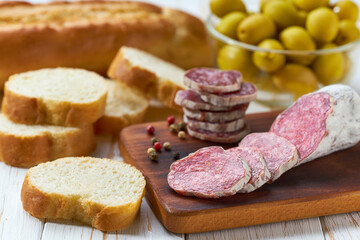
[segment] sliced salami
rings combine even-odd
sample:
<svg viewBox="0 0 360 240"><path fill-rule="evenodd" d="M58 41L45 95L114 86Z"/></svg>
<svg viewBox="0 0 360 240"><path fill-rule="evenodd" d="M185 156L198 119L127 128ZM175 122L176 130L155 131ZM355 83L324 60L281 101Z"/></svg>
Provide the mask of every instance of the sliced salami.
<svg viewBox="0 0 360 240"><path fill-rule="evenodd" d="M216 106L206 102L202 100L200 96L197 92L190 90L182 90L178 91L174 100L177 105L188 108L194 110L198 110L219 111L229 111L241 108L243 107L241 105L233 106Z"/></svg>
<svg viewBox="0 0 360 240"><path fill-rule="evenodd" d="M278 116L271 127L271 131L287 139L291 142L298 148L300 157L298 165L326 155L339 150L351 147L360 141L360 97L353 89L348 86L338 84L325 87L314 93L309 94L299 98L297 102Z"/></svg>
<svg viewBox="0 0 360 240"><path fill-rule="evenodd" d="M255 190L263 185L271 179L271 175L268 169L261 153L259 149L251 147L236 147L225 150L236 155L244 159L249 165L251 169L251 177L249 181L243 188L238 191L241 193L246 193L251 192Z"/></svg>
<svg viewBox="0 0 360 240"><path fill-rule="evenodd" d="M194 196L204 198L217 198L236 194L249 180L251 176L251 170L247 163L240 158L226 151L220 147L215 146L200 149L184 158L173 163L170 167L170 172L167 178L169 186L178 193L187 196Z"/></svg>
<svg viewBox="0 0 360 240"><path fill-rule="evenodd" d="M183 108L184 112L185 115L196 120L203 121L221 123L228 122L237 119L242 118L245 116L245 112L249 105L250 104L241 104L238 109L235 109L231 111L214 111L198 110L194 110L187 108Z"/></svg>
<svg viewBox="0 0 360 240"><path fill-rule="evenodd" d="M223 132L224 133L237 131L243 128L245 124L245 119L243 118L223 123L214 123L196 120L188 117L185 114L183 118L186 124L192 128L197 129L201 129L208 130L215 133L219 133Z"/></svg>
<svg viewBox="0 0 360 240"><path fill-rule="evenodd" d="M290 141L271 132L265 132L261 133L253 133L246 136L239 144L240 147L253 147L258 148L261 152L263 156L269 171L271 173L271 177L270 181L273 181L280 177L283 173L292 168L297 163L299 158L297 149Z"/></svg>
<svg viewBox="0 0 360 240"><path fill-rule="evenodd" d="M250 128L246 123L245 126L241 129L237 131L233 132L223 133L215 133L207 130L191 128L192 127L187 126L187 130L189 135L198 139L217 143L234 143L239 141L243 138L250 132Z"/></svg>
<svg viewBox="0 0 360 240"><path fill-rule="evenodd" d="M184 85L188 87L193 90L204 91L212 93L221 93L237 91L240 88L242 80L242 76L240 72L236 71L224 71L216 69L206 68L195 68L187 71L184 76Z"/></svg>
<svg viewBox="0 0 360 240"><path fill-rule="evenodd" d="M247 83L245 82L241 84L241 86L240 90L233 92L225 93L221 93L215 94L202 91L199 94L202 100L217 106L232 106L247 103L252 101L256 99L257 94L257 90L255 86L251 83Z"/></svg>

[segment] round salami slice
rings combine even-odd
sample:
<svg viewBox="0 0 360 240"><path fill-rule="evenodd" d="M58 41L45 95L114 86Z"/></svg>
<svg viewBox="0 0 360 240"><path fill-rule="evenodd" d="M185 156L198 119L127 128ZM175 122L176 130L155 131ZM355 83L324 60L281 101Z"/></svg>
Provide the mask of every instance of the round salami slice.
<svg viewBox="0 0 360 240"><path fill-rule="evenodd" d="M297 149L290 141L271 132L264 132L262 133L253 133L246 136L239 144L240 147L254 147L259 149L263 156L269 171L271 174L271 182L275 180L281 176L285 172L295 166L299 158Z"/></svg>
<svg viewBox="0 0 360 240"><path fill-rule="evenodd" d="M187 117L189 116L184 115L183 118L185 123L192 128L208 130L215 133L224 133L237 131L243 128L245 123L245 119L243 118L223 123L213 123L202 121L197 120Z"/></svg>
<svg viewBox="0 0 360 240"><path fill-rule="evenodd" d="M188 108L188 109L197 110L218 111L230 111L235 109L242 108L243 107L238 105L234 106L216 106L206 102L202 100L200 96L197 92L190 90L180 90L179 92L178 90L174 100L177 105Z"/></svg>
<svg viewBox="0 0 360 240"><path fill-rule="evenodd" d="M210 103L217 106L232 106L250 102L256 99L257 94L257 90L255 86L251 83L247 83L245 82L241 84L241 86L240 90L234 92L224 93L219 93L217 94L205 92L203 91L199 92L199 95L203 101Z"/></svg>
<svg viewBox="0 0 360 240"><path fill-rule="evenodd" d="M226 151L234 154L242 158L247 161L251 169L251 177L249 181L243 188L238 191L241 193L246 193L251 192L255 190L263 185L271 179L271 175L268 169L261 153L259 149L251 147L235 147L227 150Z"/></svg>
<svg viewBox="0 0 360 240"><path fill-rule="evenodd" d="M241 129L237 131L233 132L223 133L215 133L207 130L191 128L190 126L187 126L187 131L190 136L203 140L218 143L235 143L239 141L247 135L250 131L250 128L246 123L245 126Z"/></svg>
<svg viewBox="0 0 360 240"><path fill-rule="evenodd" d="M204 121L218 123L222 123L227 122L241 118L245 117L245 112L249 105L250 104L240 104L238 109L235 109L231 111L214 111L198 110L194 110L187 108L183 108L184 112L185 115L193 119L199 120L200 121Z"/></svg>
<svg viewBox="0 0 360 240"><path fill-rule="evenodd" d="M184 75L184 85L188 87L193 90L203 91L213 93L223 93L236 91L240 89L241 84L242 80L242 76L240 72L236 71L225 71L216 69L206 68L194 68L187 71Z"/></svg>
<svg viewBox="0 0 360 240"><path fill-rule="evenodd" d="M234 195L248 182L251 176L251 171L247 163L240 158L226 151L222 148L217 146L200 149L184 158L173 163L170 167L170 171L167 178L169 186L179 194L187 196L194 196L202 198L216 198Z"/></svg>
<svg viewBox="0 0 360 240"><path fill-rule="evenodd" d="M309 94L299 98L297 102L278 116L271 127L271 131L287 139L291 142L298 148L300 157L298 165L304 163L342 149L348 148L354 145L360 141L360 97L353 89L348 86L338 84L325 87L314 93Z"/></svg>

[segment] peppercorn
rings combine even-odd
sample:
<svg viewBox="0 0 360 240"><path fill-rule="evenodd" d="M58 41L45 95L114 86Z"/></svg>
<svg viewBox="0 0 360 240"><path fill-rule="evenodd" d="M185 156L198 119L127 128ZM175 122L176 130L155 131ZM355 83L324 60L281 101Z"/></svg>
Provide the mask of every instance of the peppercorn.
<svg viewBox="0 0 360 240"><path fill-rule="evenodd" d="M148 156L151 161L157 161L158 159L158 153L157 155L156 151L148 153Z"/></svg>
<svg viewBox="0 0 360 240"><path fill-rule="evenodd" d="M173 154L173 159L176 160L180 159L180 154L181 153L177 152Z"/></svg>
<svg viewBox="0 0 360 240"><path fill-rule="evenodd" d="M159 142L159 140L155 137L154 136L151 140L153 146L155 143L155 142Z"/></svg>
<svg viewBox="0 0 360 240"><path fill-rule="evenodd" d="M180 130L185 131L186 129L186 124L184 122L180 122L178 125L178 126Z"/></svg>
<svg viewBox="0 0 360 240"><path fill-rule="evenodd" d="M168 118L167 116L167 121L169 125L176 123L175 122L175 117L173 116L169 116Z"/></svg>
<svg viewBox="0 0 360 240"><path fill-rule="evenodd" d="M163 146L166 151L170 151L171 150L171 146L170 142L165 142L163 145Z"/></svg>
<svg viewBox="0 0 360 240"><path fill-rule="evenodd" d="M162 147L161 143L159 142L155 142L153 146L155 150L160 151Z"/></svg>
<svg viewBox="0 0 360 240"><path fill-rule="evenodd" d="M147 151L148 156L151 152L156 152L154 148L148 148Z"/></svg>
<svg viewBox="0 0 360 240"><path fill-rule="evenodd" d="M186 133L183 131L179 131L178 136L180 139L185 139L186 137Z"/></svg>
<svg viewBox="0 0 360 240"><path fill-rule="evenodd" d="M153 134L155 130L155 129L152 125L148 125L146 129L148 134Z"/></svg>
<svg viewBox="0 0 360 240"><path fill-rule="evenodd" d="M178 131L178 126L177 128L176 124L171 124L169 127L170 132L175 133L179 132Z"/></svg>

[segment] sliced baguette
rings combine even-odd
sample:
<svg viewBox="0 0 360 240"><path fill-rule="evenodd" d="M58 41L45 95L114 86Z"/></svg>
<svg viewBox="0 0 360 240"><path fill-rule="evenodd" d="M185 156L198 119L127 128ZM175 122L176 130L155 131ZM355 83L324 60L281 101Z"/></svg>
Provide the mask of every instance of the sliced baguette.
<svg viewBox="0 0 360 240"><path fill-rule="evenodd" d="M144 118L146 112L149 106L149 102L148 99L135 89L129 87L125 84L121 82L113 81L106 81L108 92L104 116L103 116L96 122L95 127L95 131L98 133L117 133L123 128L131 124L140 123Z"/></svg>
<svg viewBox="0 0 360 240"><path fill-rule="evenodd" d="M174 102L174 99L177 91L185 88L183 82L184 70L176 66L157 57L138 49L127 47L121 47L117 55L111 64L107 75L114 80L121 81L132 87L135 87L147 95L157 99L167 106L177 108Z"/></svg>
<svg viewBox="0 0 360 240"><path fill-rule="evenodd" d="M102 159L87 157L79 158L64 158L51 162L39 165L28 170L21 191L21 200L23 204L23 208L33 216L42 219L73 219L91 225L96 228L103 231L115 231L129 226L135 218L140 207L146 182L142 174L136 168L124 163L107 159Z"/></svg>
<svg viewBox="0 0 360 240"><path fill-rule="evenodd" d="M11 76L5 87L4 98L2 106L3 113L11 120L18 123L31 124L45 124L65 126L81 126L88 125L94 122L103 115L105 107L107 88L103 78L95 73L80 69L62 68L55 68L53 69L45 69L18 74Z"/></svg>
<svg viewBox="0 0 360 240"><path fill-rule="evenodd" d="M82 156L90 154L95 147L95 142L93 130L91 125L81 128L66 127L54 126L34 125L33 126L13 123L2 114L0 114L0 160L10 165L17 167L31 167L41 163L54 160L61 157L72 156Z"/></svg>

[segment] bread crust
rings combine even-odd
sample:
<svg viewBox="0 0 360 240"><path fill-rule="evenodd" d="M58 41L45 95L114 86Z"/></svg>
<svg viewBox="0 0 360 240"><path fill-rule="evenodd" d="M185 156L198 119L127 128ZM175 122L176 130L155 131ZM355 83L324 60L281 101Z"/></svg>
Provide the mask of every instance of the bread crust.
<svg viewBox="0 0 360 240"><path fill-rule="evenodd" d="M2 112L13 122L33 125L40 124L45 124L65 126L71 126L80 127L88 125L94 122L102 116L105 110L106 98L106 94L97 100L90 103L83 104L79 103L46 101L45 102L40 98L36 98L18 94L5 87L4 97L2 104Z"/></svg>
<svg viewBox="0 0 360 240"><path fill-rule="evenodd" d="M79 198L69 197L65 195L43 192L30 182L31 169L29 169L24 180L21 191L21 199L24 210L31 214L33 216L44 220L47 219L55 219L76 220L94 227L102 231L116 231L129 226L135 219L140 209L140 207L145 191L143 191L141 197L134 202L118 206L106 206L93 202Z"/></svg>
<svg viewBox="0 0 360 240"><path fill-rule="evenodd" d="M215 58L213 45L202 22L196 18L180 11L169 9L163 9L150 4L132 2L137 10L133 10L139 15L132 18L116 19L108 19L104 21L89 19L64 22L59 23L54 20L28 24L18 23L8 23L0 26L0 57L0 84L0 90L9 76L15 73L44 68L56 67L60 66L82 68L105 74L108 67L121 46L127 46L139 48L182 67L186 69L197 66L213 66ZM0 8L10 11L14 7L22 6L28 8L51 7L55 6L61 8L68 5L79 6L79 11L85 6L93 4L110 4L114 5L129 4L128 2L89 1L73 3L61 2L34 5L22 2L2 3Z"/></svg>
<svg viewBox="0 0 360 240"><path fill-rule="evenodd" d="M40 163L54 160L61 157L72 156L85 156L90 154L95 148L96 144L92 126L88 126L81 129L66 133L59 136L54 136L49 133L43 132L33 136L16 136L8 133L0 132L0 160L9 165L17 167L24 167L26 168L38 165Z"/></svg>

